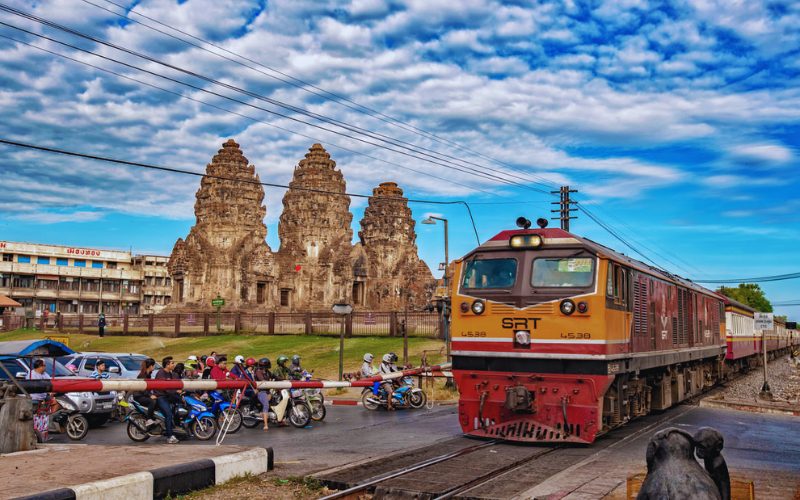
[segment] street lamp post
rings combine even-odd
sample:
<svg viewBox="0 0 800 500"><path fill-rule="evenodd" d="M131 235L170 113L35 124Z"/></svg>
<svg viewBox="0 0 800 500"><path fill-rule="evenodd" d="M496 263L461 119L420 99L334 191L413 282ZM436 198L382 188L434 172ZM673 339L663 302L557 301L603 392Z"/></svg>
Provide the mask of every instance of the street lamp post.
<svg viewBox="0 0 800 500"><path fill-rule="evenodd" d="M445 256L443 280L445 291L445 295L442 309L444 333L447 357L447 361L451 360L450 350L451 352L450 340L449 321L448 317L449 295L449 275L448 277L449 263L448 234L448 220L446 219L430 215L421 222L427 225L435 225L437 220L443 222L444 226L444 250Z"/></svg>
<svg viewBox="0 0 800 500"><path fill-rule="evenodd" d="M343 302L335 303L332 308L333 312L341 317L339 353L339 381L343 380L343 366L344 348L345 326L345 319L347 315L351 313L353 309L350 304Z"/></svg>

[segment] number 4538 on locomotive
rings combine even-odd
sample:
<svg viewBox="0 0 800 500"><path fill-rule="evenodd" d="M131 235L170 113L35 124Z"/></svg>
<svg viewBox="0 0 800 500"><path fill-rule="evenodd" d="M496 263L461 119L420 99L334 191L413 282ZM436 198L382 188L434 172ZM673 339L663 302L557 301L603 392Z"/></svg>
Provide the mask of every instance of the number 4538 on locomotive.
<svg viewBox="0 0 800 500"><path fill-rule="evenodd" d="M539 229L531 229L529 220L520 218L517 222L521 229L503 231L455 262L451 293L453 372L460 390L459 421L466 434L520 441L591 443L600 434L652 410L665 409L703 390L721 379L726 348L723 297L694 283L635 260L602 245L560 229L547 228L545 219L539 219Z"/></svg>

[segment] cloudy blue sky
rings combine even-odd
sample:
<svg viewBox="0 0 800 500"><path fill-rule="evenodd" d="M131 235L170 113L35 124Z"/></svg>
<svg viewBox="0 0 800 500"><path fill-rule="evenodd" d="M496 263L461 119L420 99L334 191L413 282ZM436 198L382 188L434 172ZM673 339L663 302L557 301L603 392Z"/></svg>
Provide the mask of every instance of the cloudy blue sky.
<svg viewBox="0 0 800 500"><path fill-rule="evenodd" d="M470 201L482 240L511 225L517 216L548 216L552 197L542 192L565 183L578 189L577 199L630 243L666 269L691 278L739 278L799 272L800 202L800 3L788 1L711 1L512 2L435 0L323 2L294 0L247 2L242 0L130 1L84 0L1 0L4 4L250 92L246 95L0 10L0 21L54 39L48 40L0 24L0 138L201 171L225 139L235 137L264 180L284 184L312 142L323 142L343 170L351 192L368 193L381 181L396 180L412 198ZM192 223L196 178L144 171L0 146L0 239L132 249L139 252L168 253L177 237L185 235ZM376 118L277 79L286 77L260 66L256 71L214 54L254 65L210 46L207 52L146 27L188 38L137 14L146 16L404 122L401 126ZM317 128L321 126L358 136L253 96L267 97L384 135L412 152L404 155ZM451 220L451 256L465 254L476 242L463 208L413 204L415 217L439 213ZM421 255L434 267L442 258L442 229L434 226L418 226ZM580 212L573 231L640 257ZM282 189L267 189L268 242L275 250ZM800 299L799 279L763 285L773 301ZM151 71L147 73L54 42L58 40ZM365 202L353 199L356 230ZM163 75L195 86L189 87L157 76ZM799 308L777 310L798 317Z"/></svg>

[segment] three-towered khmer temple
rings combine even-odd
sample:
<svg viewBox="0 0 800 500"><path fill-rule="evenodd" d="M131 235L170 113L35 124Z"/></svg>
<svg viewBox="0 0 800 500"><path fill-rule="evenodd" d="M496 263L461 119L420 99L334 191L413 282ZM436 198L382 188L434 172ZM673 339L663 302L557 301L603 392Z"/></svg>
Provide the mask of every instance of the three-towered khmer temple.
<svg viewBox="0 0 800 500"><path fill-rule="evenodd" d="M422 306L429 300L434 281L431 271L418 256L413 218L402 190L394 182L386 182L375 188L364 213L358 243L353 244L352 216L344 176L321 144L314 144L295 168L290 187L285 194L278 229L280 248L274 253L266 243L264 193L254 166L249 164L235 140L226 141L208 166L196 196L195 210L196 222L185 239L178 238L170 257L169 268L173 281L172 308L207 309L218 295L225 299L225 308L261 311L291 311L328 310L334 302L345 300L358 308L382 310Z"/></svg>

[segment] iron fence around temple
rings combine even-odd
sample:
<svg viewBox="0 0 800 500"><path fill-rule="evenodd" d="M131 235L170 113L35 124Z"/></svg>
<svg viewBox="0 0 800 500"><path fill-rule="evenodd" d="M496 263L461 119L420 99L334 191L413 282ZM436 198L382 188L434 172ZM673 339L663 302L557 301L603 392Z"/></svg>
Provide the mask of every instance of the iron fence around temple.
<svg viewBox="0 0 800 500"><path fill-rule="evenodd" d="M435 312L399 311L357 311L342 317L329 312L261 313L231 312L194 312L166 313L151 315L106 315L105 335L140 335L174 337L234 334L259 335L308 335L339 336L343 328L347 337L360 336L402 336L406 334L411 337L443 338L442 315ZM98 314L66 314L56 313L33 319L26 325L44 331L48 330L69 333L98 334ZM25 318L14 314L3 313L0 330L9 331L26 326Z"/></svg>

